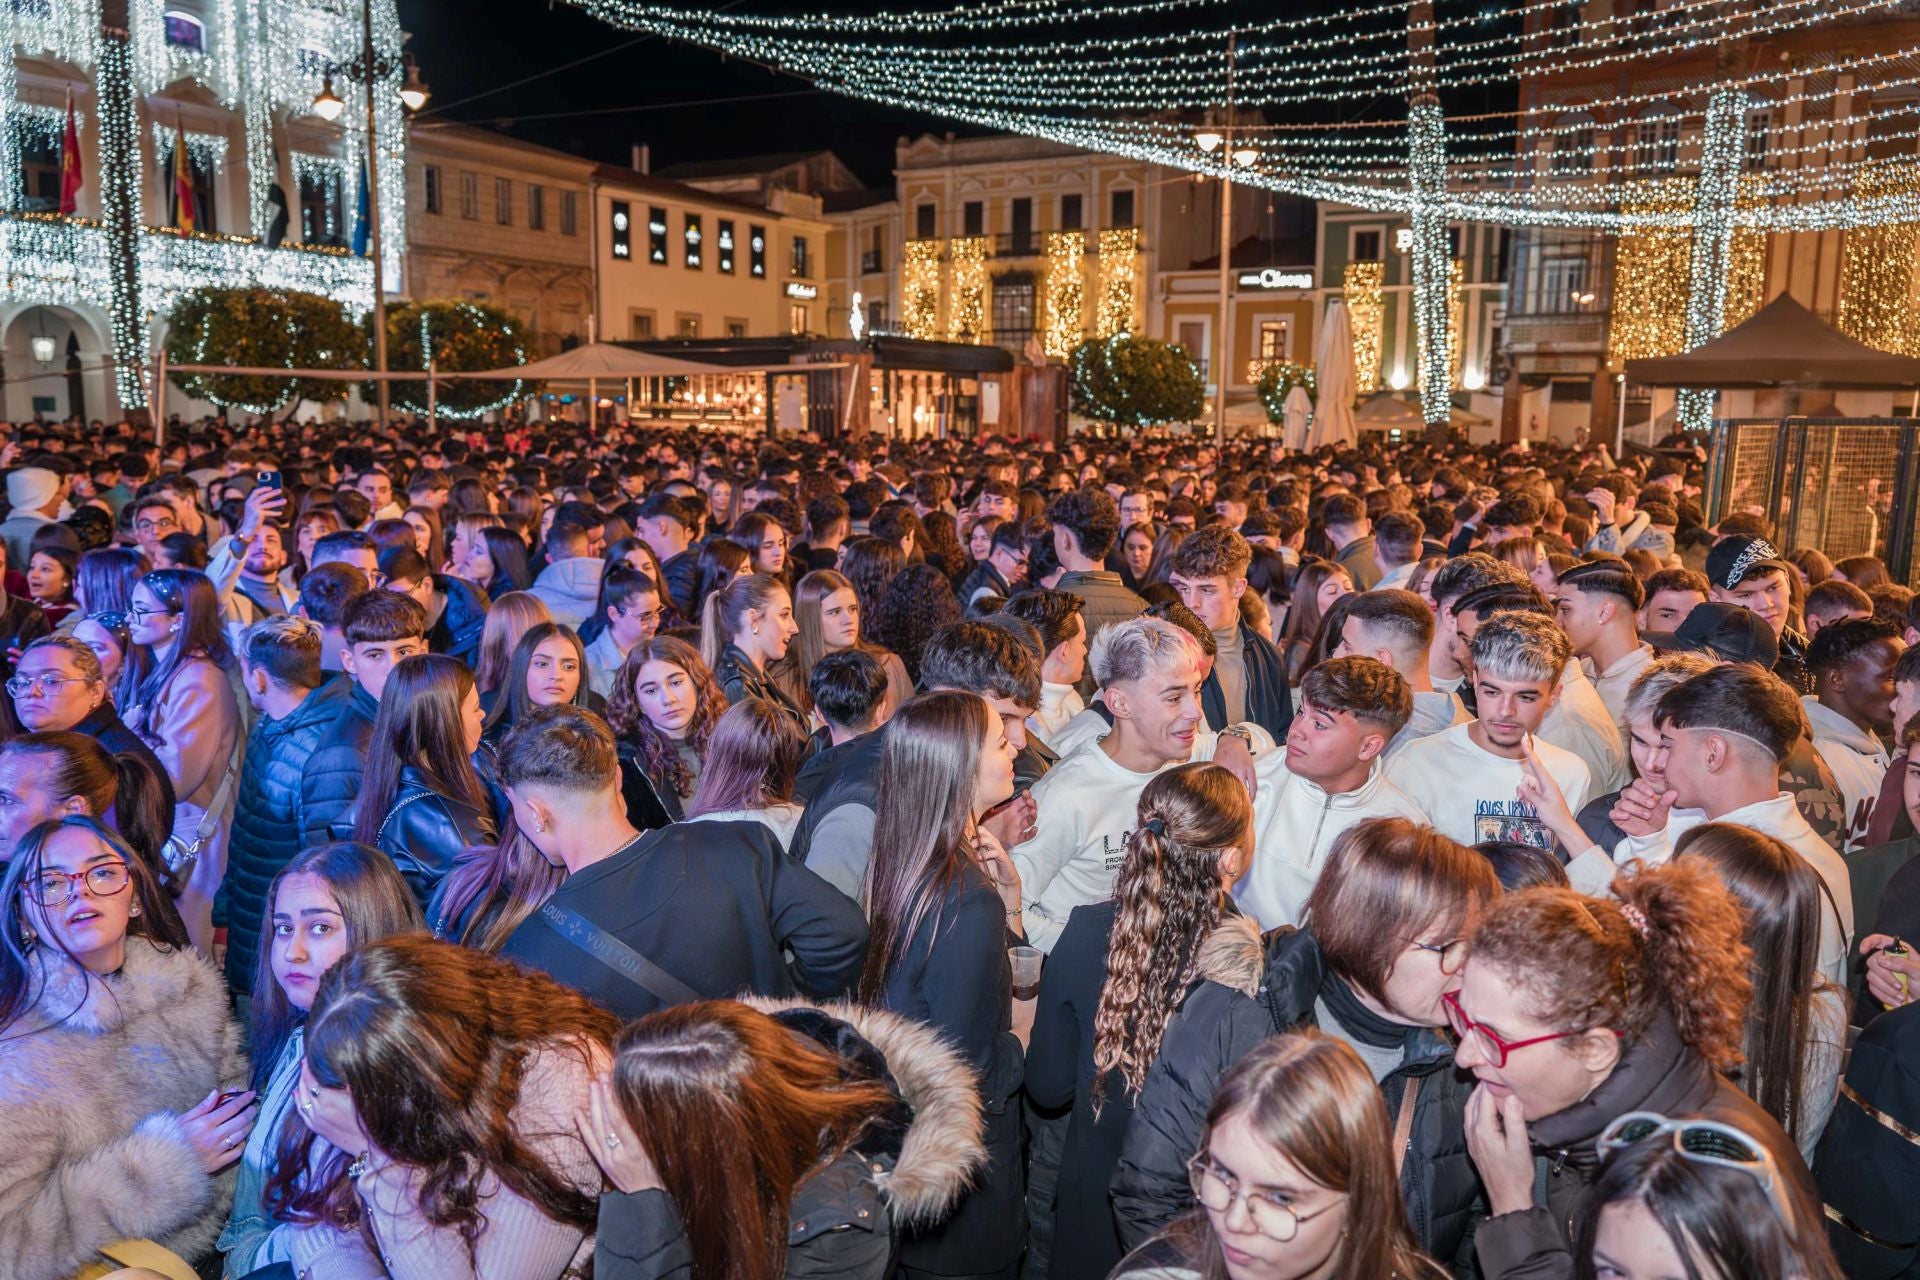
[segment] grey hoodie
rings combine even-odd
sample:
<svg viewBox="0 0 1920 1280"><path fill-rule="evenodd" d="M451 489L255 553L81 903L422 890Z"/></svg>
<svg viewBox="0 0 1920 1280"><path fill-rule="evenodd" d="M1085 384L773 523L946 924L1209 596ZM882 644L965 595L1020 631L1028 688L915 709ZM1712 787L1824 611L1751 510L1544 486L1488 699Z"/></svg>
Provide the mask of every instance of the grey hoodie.
<svg viewBox="0 0 1920 1280"><path fill-rule="evenodd" d="M574 557L552 563L542 571L529 592L545 603L555 622L576 629L595 612L603 563L598 557Z"/></svg>

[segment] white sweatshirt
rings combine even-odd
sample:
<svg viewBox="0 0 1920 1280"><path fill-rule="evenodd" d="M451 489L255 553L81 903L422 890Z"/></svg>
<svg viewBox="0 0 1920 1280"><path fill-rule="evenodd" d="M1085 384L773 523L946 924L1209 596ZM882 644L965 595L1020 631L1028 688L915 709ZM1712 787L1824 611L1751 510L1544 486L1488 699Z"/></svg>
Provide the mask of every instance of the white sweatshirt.
<svg viewBox="0 0 1920 1280"><path fill-rule="evenodd" d="M1404 817L1423 824L1427 819L1418 805L1386 777L1382 761L1376 760L1366 782L1355 791L1333 794L1288 770L1283 750L1262 758L1255 768L1260 783L1254 806L1255 851L1250 869L1234 888L1235 901L1266 930L1300 923L1303 909L1335 838L1357 822L1380 817Z"/></svg>
<svg viewBox="0 0 1920 1280"><path fill-rule="evenodd" d="M1042 682L1040 707L1025 720L1028 731L1051 749L1058 751L1054 744L1054 736L1087 707L1078 690L1071 685Z"/></svg>
<svg viewBox="0 0 1920 1280"><path fill-rule="evenodd" d="M1382 759L1390 760L1409 744L1417 740L1440 732L1455 725L1466 723L1472 718L1456 693L1437 690L1426 692L1416 692L1412 694L1413 715L1389 744Z"/></svg>
<svg viewBox="0 0 1920 1280"><path fill-rule="evenodd" d="M1847 823L1846 852L1853 852L1864 837L1891 758L1878 738L1811 696L1801 698L1810 723L1813 746L1833 774L1844 796Z"/></svg>
<svg viewBox="0 0 1920 1280"><path fill-rule="evenodd" d="M1633 681L1653 662L1655 655L1650 645L1643 644L1592 677L1592 683L1602 702L1623 736L1627 735L1626 705Z"/></svg>
<svg viewBox="0 0 1920 1280"><path fill-rule="evenodd" d="M1386 777L1416 803L1432 827L1461 844L1471 845L1491 840L1513 841L1551 849L1554 840L1531 805L1517 798L1522 771L1520 762L1493 754L1472 741L1469 721L1415 741L1400 750L1387 764ZM1577 756L1536 737L1533 750L1561 790L1571 808L1577 813L1592 793L1589 767Z"/></svg>

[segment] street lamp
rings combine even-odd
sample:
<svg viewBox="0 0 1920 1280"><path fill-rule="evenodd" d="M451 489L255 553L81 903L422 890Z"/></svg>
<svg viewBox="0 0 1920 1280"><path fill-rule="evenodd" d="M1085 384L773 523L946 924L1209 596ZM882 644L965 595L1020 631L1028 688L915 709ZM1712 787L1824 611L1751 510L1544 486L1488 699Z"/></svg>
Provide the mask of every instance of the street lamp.
<svg viewBox="0 0 1920 1280"><path fill-rule="evenodd" d="M1217 152L1224 143L1224 136L1219 132L1211 130L1204 130L1196 134L1195 141L1202 151L1211 154Z"/></svg>
<svg viewBox="0 0 1920 1280"><path fill-rule="evenodd" d="M377 86L405 66L405 80L398 94L407 110L419 110L430 94L410 56L402 59L375 51L370 0L361 0L362 38L360 54L345 64L328 64L323 71L323 87L311 105L315 113L331 123L341 116L347 104L333 92L332 77L336 72L365 86L366 169L373 294L377 408L375 428L384 431L389 416L390 390L386 377L388 366L376 116Z"/></svg>

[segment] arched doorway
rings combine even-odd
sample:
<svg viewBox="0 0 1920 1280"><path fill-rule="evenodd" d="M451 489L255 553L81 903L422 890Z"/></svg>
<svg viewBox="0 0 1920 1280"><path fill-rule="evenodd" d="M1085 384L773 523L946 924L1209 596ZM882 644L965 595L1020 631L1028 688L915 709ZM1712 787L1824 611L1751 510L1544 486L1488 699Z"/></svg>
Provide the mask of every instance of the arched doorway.
<svg viewBox="0 0 1920 1280"><path fill-rule="evenodd" d="M107 418L115 412L108 349L101 335L105 327L76 309L50 305L28 305L6 318L0 336L0 387L4 392L4 416L10 421L58 421L73 416Z"/></svg>

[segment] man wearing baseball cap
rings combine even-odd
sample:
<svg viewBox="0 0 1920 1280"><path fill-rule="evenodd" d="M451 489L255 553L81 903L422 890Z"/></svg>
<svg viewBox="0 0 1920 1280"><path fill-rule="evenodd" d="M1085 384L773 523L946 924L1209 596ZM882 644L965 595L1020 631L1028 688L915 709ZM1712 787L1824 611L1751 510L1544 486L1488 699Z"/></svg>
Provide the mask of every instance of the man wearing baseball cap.
<svg viewBox="0 0 1920 1280"><path fill-rule="evenodd" d="M1736 605L1750 610L1769 626L1776 638L1779 652L1771 669L1802 696L1816 691L1806 660L1807 639L1789 628L1791 566L1765 537L1736 535L1719 539L1709 553L1705 569L1709 584L1708 602Z"/></svg>

